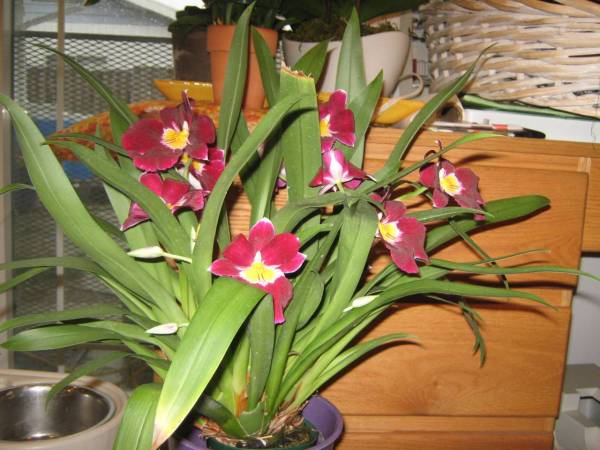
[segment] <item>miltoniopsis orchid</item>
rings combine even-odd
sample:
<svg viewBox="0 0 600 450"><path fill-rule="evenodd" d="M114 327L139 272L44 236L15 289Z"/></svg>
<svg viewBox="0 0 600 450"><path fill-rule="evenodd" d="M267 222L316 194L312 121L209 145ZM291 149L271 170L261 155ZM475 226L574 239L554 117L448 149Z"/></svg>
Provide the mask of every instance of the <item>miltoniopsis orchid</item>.
<svg viewBox="0 0 600 450"><path fill-rule="evenodd" d="M418 273L419 269L416 263L415 259L419 259L427 262L428 258L424 248L424 244L426 232L425 226L415 218L405 216L406 208L402 202L394 201L386 201L384 204L385 215L380 214L377 236L383 239L385 245L390 251L391 257L394 263L403 271L407 273Z"/></svg>
<svg viewBox="0 0 600 450"><path fill-rule="evenodd" d="M479 192L478 187L479 178L471 169L465 168L457 168L447 160L440 158L439 163L432 163L423 167L420 173L420 181L423 185L433 189L433 206L438 208L445 207L451 196L460 206L477 209L485 203ZM475 215L476 220L484 220L484 215Z"/></svg>
<svg viewBox="0 0 600 450"><path fill-rule="evenodd" d="M145 173L140 178L140 182L160 197L168 208L174 213L181 209L188 208L197 211L201 210L204 206L204 191L197 189L191 189L190 185L186 183L170 179L163 180L160 175L153 173ZM120 230L125 230L139 223L149 219L149 215L136 203L132 202L130 207L128 216L122 225Z"/></svg>
<svg viewBox="0 0 600 450"><path fill-rule="evenodd" d="M209 147L206 160L199 160L190 158L185 152L181 158L182 167L178 168L178 172L183 175L187 172L188 176L188 180L195 189L201 189L208 193L212 191L225 166L224 151L215 147Z"/></svg>
<svg viewBox="0 0 600 450"><path fill-rule="evenodd" d="M320 132L322 153L331 150L335 142L338 141L349 146L354 146L356 137L355 134L355 126L354 117L352 111L346 108L347 94L344 90L336 90L330 97L328 101L319 106Z"/></svg>
<svg viewBox="0 0 600 450"><path fill-rule="evenodd" d="M231 277L259 288L272 295L274 307L274 323L281 323L285 321L283 312L292 297L292 286L289 280L285 277L285 273L293 273L299 269L305 260L306 256L299 252L300 242L296 236L290 233L275 234L274 226L268 219L264 218L257 222L250 230L248 239L243 235L238 235L224 251L222 257L213 262L208 270L215 275Z"/></svg>
<svg viewBox="0 0 600 450"><path fill-rule="evenodd" d="M331 150L323 153L323 167L319 169L317 174L310 183L311 187L323 186L320 193L324 193L330 190L338 190L342 191L346 188L351 189L356 189L361 183L363 179L367 178L367 174L347 161L343 153L338 150Z"/></svg>
<svg viewBox="0 0 600 450"><path fill-rule="evenodd" d="M165 170L174 166L185 153L193 160L205 160L209 158L209 151L208 146L215 141L216 134L214 125L211 119L207 116L194 113L187 94L182 93L183 103L173 108L163 108L160 113L160 120L148 118L140 120L132 125L122 136L122 145L133 160L136 167L145 171L152 171Z"/></svg>

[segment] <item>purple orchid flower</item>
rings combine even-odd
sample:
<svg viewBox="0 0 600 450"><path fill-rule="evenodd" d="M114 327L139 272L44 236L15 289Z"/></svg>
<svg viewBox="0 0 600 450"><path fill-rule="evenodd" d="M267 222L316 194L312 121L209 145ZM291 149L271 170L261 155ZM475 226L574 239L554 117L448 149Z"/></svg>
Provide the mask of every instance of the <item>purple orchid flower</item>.
<svg viewBox="0 0 600 450"><path fill-rule="evenodd" d="M351 110L346 108L347 94L344 90L337 90L331 94L328 101L319 106L321 145L322 152L326 152L332 149L333 145L337 141L349 146L354 146L356 138L354 116Z"/></svg>

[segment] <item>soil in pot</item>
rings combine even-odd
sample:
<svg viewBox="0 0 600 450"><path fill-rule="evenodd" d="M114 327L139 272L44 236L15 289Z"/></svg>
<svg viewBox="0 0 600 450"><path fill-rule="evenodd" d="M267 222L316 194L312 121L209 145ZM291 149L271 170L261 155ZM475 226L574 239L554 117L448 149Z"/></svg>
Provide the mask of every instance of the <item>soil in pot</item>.
<svg viewBox="0 0 600 450"><path fill-rule="evenodd" d="M236 445L229 445L221 442L215 439L208 439L208 448L215 450L224 450L241 449L258 450L264 449L271 450L306 450L313 446L319 436L318 430L308 421L304 421L303 426L296 429L281 436L274 436L270 439L249 439L245 441L236 443Z"/></svg>

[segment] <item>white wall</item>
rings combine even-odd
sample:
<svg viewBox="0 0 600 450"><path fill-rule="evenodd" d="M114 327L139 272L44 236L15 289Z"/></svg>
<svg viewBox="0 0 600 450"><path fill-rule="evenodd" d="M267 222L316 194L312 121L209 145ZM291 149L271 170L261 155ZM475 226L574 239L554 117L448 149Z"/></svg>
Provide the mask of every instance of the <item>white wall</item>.
<svg viewBox="0 0 600 450"><path fill-rule="evenodd" d="M578 289L573 301L571 329L567 360L567 364L586 364L593 363L600 366L600 287L599 283L588 278L580 278ZM582 257L581 270L600 276L600 257Z"/></svg>

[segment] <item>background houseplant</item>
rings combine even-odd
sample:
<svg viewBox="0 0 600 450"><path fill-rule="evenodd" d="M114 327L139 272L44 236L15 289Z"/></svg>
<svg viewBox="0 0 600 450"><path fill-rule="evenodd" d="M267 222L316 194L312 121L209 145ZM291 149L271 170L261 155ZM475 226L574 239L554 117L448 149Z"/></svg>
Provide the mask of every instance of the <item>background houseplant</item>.
<svg viewBox="0 0 600 450"><path fill-rule="evenodd" d="M211 76L215 103L221 103L228 57L232 42L235 26L246 7L251 2L247 0L210 0L205 2L205 15L210 15L210 24L207 29L207 49L211 56ZM278 15L282 0L259 0L254 3L254 8L251 19L251 23L264 39L271 55L275 55L278 41L278 29L280 22ZM243 101L243 105L251 109L260 109L263 105L265 95L263 89L254 47L251 42L249 65L247 73L247 87Z"/></svg>
<svg viewBox="0 0 600 450"><path fill-rule="evenodd" d="M372 80L381 69L384 73L383 95L390 96L396 85L408 58L410 39L408 32L411 19L411 10L425 2L420 0L400 1L367 1L343 0L314 1L310 0L305 2L284 2L282 13L291 24L293 30L284 33L283 44L284 56L288 65L294 65L298 59L317 43L328 39L328 57L320 85L322 90L332 92L336 84L336 67L337 69L342 36L353 8L357 8L359 17L367 78ZM406 27L400 27L400 13L408 14ZM382 19L382 15L391 18L392 22Z"/></svg>
<svg viewBox="0 0 600 450"><path fill-rule="evenodd" d="M2 269L29 269L6 285L5 289L55 265L92 272L113 289L123 302L122 321L100 320L97 308L15 319L8 326L37 325L10 338L3 346L15 350L39 350L98 340L121 341L129 351L112 353L81 368L55 389L111 360L131 355L145 360L165 382L141 386L133 393L116 447L120 449L154 448L170 435L193 408L211 420L203 424L204 431L230 439L269 437L296 425L303 403L325 382L372 349L408 337L400 333L352 346L353 339L396 300L423 293L456 305L466 314L479 337L476 314L462 296L519 297L544 302L530 293L452 281L446 278L451 272L502 274L552 270L577 273L568 269L545 267L503 268L492 257L468 264L434 259L431 255L441 245L476 228L519 218L545 207L548 200L535 196L489 202L483 212L474 173L442 162L431 164L460 143L490 135L468 136L403 169L402 159L425 119L468 81L469 72L455 85L439 94L416 118L396 146L384 168L369 179L360 168L364 153L364 138L381 89L381 76L367 85L363 75L350 69L362 64L357 15L353 13L344 40L341 65L349 69L339 79L340 91L318 111L313 80L301 73L285 70L278 77L259 34L253 34L272 108L250 135L240 112L247 59L250 8L241 16L235 36L218 131L207 118L192 115L186 98L180 108L164 111L160 121L140 122L80 66L66 58L109 102L116 145L92 136L69 136L95 143L93 152L75 141L59 141L103 179L123 232L93 217L78 198L48 147L39 145L43 138L20 108L4 95L0 99L12 116L31 179L41 200L86 258L47 258L2 264ZM230 238L224 200L238 173L251 205L249 237ZM376 234L395 261L370 278L364 279ZM387 199L406 200L423 194L431 196L437 208L406 212L402 206ZM308 73L320 72L322 45L296 67ZM272 202L282 161L286 169L287 201ZM423 169L420 183L404 178ZM452 196L460 206L443 206ZM414 259L429 260L429 265L418 266ZM167 359L156 358L157 346Z"/></svg>

